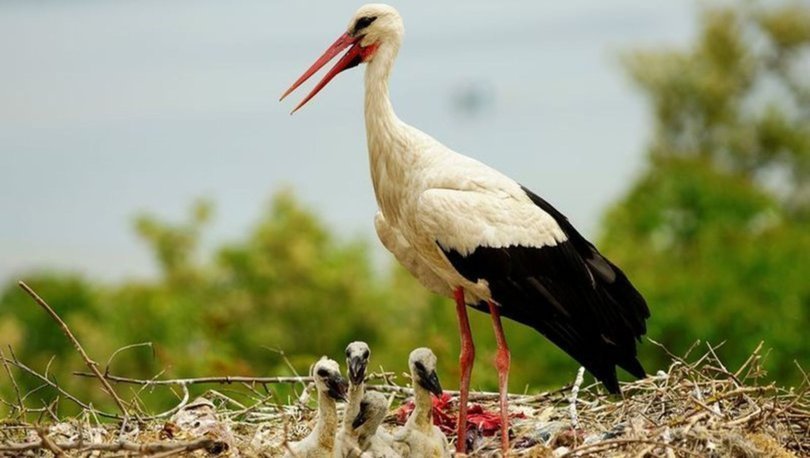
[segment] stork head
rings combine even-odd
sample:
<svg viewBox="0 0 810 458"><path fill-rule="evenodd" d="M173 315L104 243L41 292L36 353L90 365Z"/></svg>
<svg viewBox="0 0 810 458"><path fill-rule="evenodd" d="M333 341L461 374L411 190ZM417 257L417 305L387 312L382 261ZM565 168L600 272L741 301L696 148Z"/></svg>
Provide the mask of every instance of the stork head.
<svg viewBox="0 0 810 458"><path fill-rule="evenodd" d="M388 402L386 398L382 393L376 392L365 392L360 404L358 413L352 422L352 428L357 429L365 425L368 432L375 432L384 419L388 411Z"/></svg>
<svg viewBox="0 0 810 458"><path fill-rule="evenodd" d="M412 351L409 358L409 365L413 381L421 387L438 396L442 395L442 390L436 370L436 365L437 359L434 353L429 348L423 347Z"/></svg>
<svg viewBox="0 0 810 458"><path fill-rule="evenodd" d="M349 344L346 349L346 359L348 370L348 375L351 382L355 386L363 383L370 355L370 350L368 345L365 342L357 341Z"/></svg>
<svg viewBox="0 0 810 458"><path fill-rule="evenodd" d="M281 95L282 100L347 47L348 50L303 100L293 109L292 114L309 101L339 73L345 70L373 60L379 48L392 43L398 45L404 32L403 22L399 14L393 7L383 4L368 4L359 8L350 21L346 32L342 34L290 88Z"/></svg>
<svg viewBox="0 0 810 458"><path fill-rule="evenodd" d="M331 399L345 401L348 385L346 381L341 375L338 363L325 357L323 357L312 366L311 373L317 390L321 393L326 393Z"/></svg>

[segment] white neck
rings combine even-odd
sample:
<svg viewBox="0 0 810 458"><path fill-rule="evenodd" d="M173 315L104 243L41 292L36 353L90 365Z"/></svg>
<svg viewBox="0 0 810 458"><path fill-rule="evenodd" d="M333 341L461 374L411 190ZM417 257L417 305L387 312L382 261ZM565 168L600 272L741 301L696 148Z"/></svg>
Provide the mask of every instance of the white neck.
<svg viewBox="0 0 810 458"><path fill-rule="evenodd" d="M432 427L432 412L433 402L430 393L418 384L415 381L412 385L414 390L414 409L406 423L412 427L424 432L429 431Z"/></svg>
<svg viewBox="0 0 810 458"><path fill-rule="evenodd" d="M401 179L408 173L409 157L413 152L402 146L408 143L406 127L397 117L389 100L388 81L399 47L399 41L392 40L380 45L372 61L368 63L365 75L365 114L367 141L372 182L379 209L393 222L398 219L398 203L402 201L403 187L391 182L391 176Z"/></svg>
<svg viewBox="0 0 810 458"><path fill-rule="evenodd" d="M364 383L357 385L351 383L348 390L348 399L343 418L343 428L348 431L353 429L352 424L359 411L361 402L364 394Z"/></svg>
<svg viewBox="0 0 810 458"><path fill-rule="evenodd" d="M399 121L394 112L389 98L388 81L399 47L399 42L390 41L380 44L373 58L367 65L365 73L365 115L367 134L369 144L387 131L395 130Z"/></svg>
<svg viewBox="0 0 810 458"><path fill-rule="evenodd" d="M335 437L338 422L335 401L325 393L319 391L318 400L318 419L315 428L311 434L315 436L320 446L331 450L334 447Z"/></svg>

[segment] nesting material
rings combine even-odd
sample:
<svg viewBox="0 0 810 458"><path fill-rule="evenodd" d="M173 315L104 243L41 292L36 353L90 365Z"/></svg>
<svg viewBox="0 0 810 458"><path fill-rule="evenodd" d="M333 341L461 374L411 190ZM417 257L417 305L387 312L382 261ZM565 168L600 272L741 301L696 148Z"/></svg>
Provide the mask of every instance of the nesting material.
<svg viewBox="0 0 810 458"><path fill-rule="evenodd" d="M674 356L670 368L642 380L623 385L624 398L607 395L600 385L581 386L576 404L578 428L573 428L570 412L571 389L567 387L555 391L532 395L510 395L512 422L512 455L532 457L607 457L680 456L791 457L810 456L810 394L807 381L793 390L762 383L761 355L757 350L741 369L728 369L711 351L688 361ZM135 421L123 431L117 422L106 422L86 412L74 418L42 417L39 428L33 424L7 419L0 425L0 456L17 456L29 452L52 457L56 448L70 454L95 456L120 455L129 451L179 453L189 456L254 456L281 457L289 445L306 437L314 426L317 415L315 398L301 405L295 398L286 402L264 399L253 405L236 406L211 389L204 396L214 402L192 401L188 410L205 410L206 428L180 427L182 413L171 422L166 418L139 423ZM394 397L393 406L380 429L389 433L397 430L395 408L412 397L412 390L387 375L385 384L367 384L366 389ZM468 433L474 456L493 456L499 452L500 440L490 432L473 430ZM486 411L498 411L497 393L471 393L471 402ZM444 409L450 418L456 415L455 392ZM212 435L211 431L229 431L229 435Z"/></svg>

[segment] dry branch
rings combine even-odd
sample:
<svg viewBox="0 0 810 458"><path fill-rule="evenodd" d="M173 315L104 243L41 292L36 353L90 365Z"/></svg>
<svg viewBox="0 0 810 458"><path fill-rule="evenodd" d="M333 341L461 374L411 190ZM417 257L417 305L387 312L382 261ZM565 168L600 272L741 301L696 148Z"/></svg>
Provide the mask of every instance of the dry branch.
<svg viewBox="0 0 810 458"><path fill-rule="evenodd" d="M113 375L106 373L101 376L111 382L146 386L167 385L221 384L227 384L244 383L253 385L311 383L314 378L307 376L287 376L265 377L237 376L219 376L190 378L168 379L140 379ZM384 379L393 373L372 373L366 378L370 380ZM76 371L73 375L84 377L96 377L95 373L81 372Z"/></svg>
<svg viewBox="0 0 810 458"><path fill-rule="evenodd" d="M285 376L273 377L228 376L220 376L191 378L169 379L141 379L118 376L110 374L103 374L102 377L110 381L117 383L151 386L162 385L178 385L209 384L226 384L245 383L258 385L269 384L281 384L308 383L314 380L310 377ZM84 377L95 377L95 374L86 372L74 372L73 375Z"/></svg>
<svg viewBox="0 0 810 458"><path fill-rule="evenodd" d="M140 454L153 455L159 453L170 452L174 453L187 452L203 449L212 449L217 445L217 441L207 438L192 441L178 442L168 442L138 443L130 441L121 441L109 443L87 443L79 440L63 443L55 443L43 433L40 433L40 440L26 443L18 443L0 444L0 453L18 453L46 449L56 454L55 449L59 450L63 457L66 450L117 452L132 452Z"/></svg>
<svg viewBox="0 0 810 458"><path fill-rule="evenodd" d="M16 407L18 410L20 415L24 415L26 410L24 405L23 400L20 389L13 374L10 369L8 363L1 348L0 350L0 358L2 361L5 371L13 386L14 391L16 396L17 403Z"/></svg>
<svg viewBox="0 0 810 458"><path fill-rule="evenodd" d="M642 444L657 447L672 449L682 454L692 456L702 456L695 452L663 442L644 439L617 439L604 441L583 445L567 452L560 457L563 458L577 457L603 452L611 449L625 446Z"/></svg>
<svg viewBox="0 0 810 458"><path fill-rule="evenodd" d="M745 363L732 373L719 359L714 347L708 347L704 355L693 358L673 356L673 363L667 370L631 383L622 384L624 398L608 396L599 384L583 385L579 380L558 390L537 394L510 394L513 418L511 426L516 438L513 451L525 456L563 456L571 458L585 456L810 456L810 379L791 389L762 383L761 345ZM76 441L84 435L81 431L59 436L53 429L50 436L29 436L22 441L21 429L7 430L0 424L0 437L7 445L0 445L0 453L17 455L33 451L56 456L98 451L122 454L176 454L205 447L205 436L197 441L155 443L155 433L172 424L178 416L165 423L145 423L149 420L193 411L194 403L189 404L188 387L195 384L217 384L234 386L208 392L208 399L220 398L220 404L209 403L215 411L216 421L236 437L225 442L248 455L280 456L288 444L306 435L316 413L307 402L294 397L285 405L278 405L279 398L271 393L274 383L309 383L310 377L241 377L235 376L165 379L139 379L103 373L101 377L109 382L140 386L135 395L148 387L159 386L178 391L179 405L161 414L144 418L124 433L124 424L117 433L112 424L91 426L89 420L93 415L122 416L100 412L59 387L51 377L38 373L19 361L13 353L10 357L2 357L3 364L32 374L45 384L58 390L60 398L67 398L85 409L83 416L84 430L104 429L104 439ZM410 388L398 385L390 372L374 376L384 384L368 384L368 389L388 393L400 399L414 394ZM490 412L498 412L498 392L471 393L470 399ZM473 447L475 456L489 456L499 449L497 438L479 436ZM232 391L244 394L251 401L235 400L229 396ZM26 411L52 414L51 405ZM193 436L159 436L176 440L201 438ZM452 402L447 413L452 419L455 407ZM85 372L77 375L96 378L96 374ZM133 402L130 408L134 412L141 404ZM545 449L535 454L534 445ZM571 415L572 404L576 410L576 416ZM13 436L18 442L4 441Z"/></svg>
<svg viewBox="0 0 810 458"><path fill-rule="evenodd" d="M17 360L16 356L12 356L13 359L3 358L3 361L12 365L26 372L42 381L45 384L40 387L48 386L52 387L58 392L85 410L92 412L103 417L114 419L123 419L124 417L111 413L100 411L82 401L72 394L68 392L56 383L18 360ZM39 390L38 388L33 391ZM31 391L27 394L30 395Z"/></svg>
<svg viewBox="0 0 810 458"><path fill-rule="evenodd" d="M22 281L17 284L42 307L59 325L64 333L73 344L84 360L86 364L101 382L106 392L112 397L119 409L126 418L130 415L123 401L104 377L98 369L97 363L90 358L78 340L73 334L68 326L47 302L42 299L35 291Z"/></svg>

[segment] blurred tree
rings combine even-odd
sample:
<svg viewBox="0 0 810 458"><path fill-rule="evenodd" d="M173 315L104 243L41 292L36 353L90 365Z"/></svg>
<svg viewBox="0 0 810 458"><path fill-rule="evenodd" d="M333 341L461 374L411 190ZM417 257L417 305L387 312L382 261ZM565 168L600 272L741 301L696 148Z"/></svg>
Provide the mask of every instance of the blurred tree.
<svg viewBox="0 0 810 458"><path fill-rule="evenodd" d="M769 366L784 384L799 380L791 361L810 361L810 348L803 334L810 323L810 218L810 92L806 79L810 42L810 6L793 2L767 8L748 3L703 11L699 38L690 49L636 52L626 56L626 68L653 108L655 126L649 149L649 167L606 216L601 248L626 270L651 303L650 336L680 353L697 339L727 343L722 350L732 361L741 361L761 339L774 348ZM458 335L452 301L432 296L387 256L393 270L376 266L365 242L337 239L319 219L286 191L278 193L248 235L213 250L201 251L201 239L214 209L204 200L193 205L186 221L170 223L146 214L136 218L135 229L153 253L160 272L157 278L108 286L65 274L39 274L24 277L67 321L100 363L122 345L153 341L153 352L135 348L116 357L111 371L136 377L216 375L280 375L290 372L275 349L284 350L299 373L323 353L342 361L346 343L360 338L371 344L373 366L401 372L413 347L429 345L437 352L443 383L449 388L457 384ZM53 356L57 356L48 370L69 390L99 406L109 406L109 401L95 384L69 375L83 364L50 319L12 283L0 293L0 345L12 345L20 359L43 372ZM532 330L507 321L506 326L513 353L512 390L558 386L574 377L576 363ZM471 322L476 339L475 388L492 389L497 385L492 363L495 347L488 315L473 312ZM664 355L646 345L641 352L651 373L669 363ZM173 402L171 394L158 391L149 407L158 410ZM55 393L40 389L31 402L52 400ZM26 392L40 386L36 380L19 377ZM9 383L2 382L0 395L11 400Z"/></svg>
<svg viewBox="0 0 810 458"><path fill-rule="evenodd" d="M773 348L771 368L782 381L799 380L792 360L810 361L810 348L802 334L810 323L810 183L810 89L807 78L810 44L810 5L796 2L765 7L755 2L703 11L698 41L689 50L639 51L627 55L624 62L631 77L649 101L655 116L648 169L606 216L602 244L631 275L650 302L653 313L649 335L676 351L683 351L696 339L717 343L727 341L722 352L733 361L741 362L761 339ZM661 358L649 365L648 371L667 363Z"/></svg>

